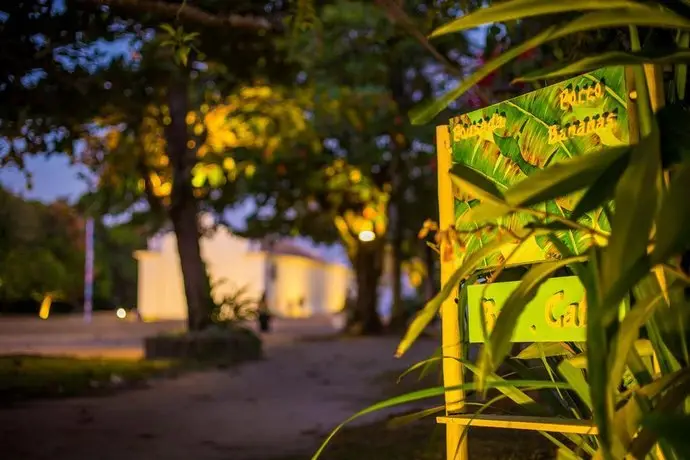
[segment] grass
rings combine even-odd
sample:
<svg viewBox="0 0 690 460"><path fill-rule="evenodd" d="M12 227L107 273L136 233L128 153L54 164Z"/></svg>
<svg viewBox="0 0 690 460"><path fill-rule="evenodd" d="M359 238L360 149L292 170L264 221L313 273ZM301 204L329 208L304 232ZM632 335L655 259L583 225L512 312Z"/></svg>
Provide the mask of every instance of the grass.
<svg viewBox="0 0 690 460"><path fill-rule="evenodd" d="M407 460L445 460L444 426L436 424L434 418L428 418L393 429L385 422L345 429L337 434L320 458L324 460L377 460L384 459ZM537 433L514 430L471 428L469 434L469 454L471 460L542 460L555 458L555 451L552 444ZM305 460L305 455L277 459L274 460Z"/></svg>
<svg viewBox="0 0 690 460"><path fill-rule="evenodd" d="M86 359L63 357L52 357L17 355L0 356L0 402L6 404L30 399L75 396L90 394L107 393L115 390L144 384L148 378L169 373L178 370L179 365L171 361L156 361L94 358Z"/></svg>

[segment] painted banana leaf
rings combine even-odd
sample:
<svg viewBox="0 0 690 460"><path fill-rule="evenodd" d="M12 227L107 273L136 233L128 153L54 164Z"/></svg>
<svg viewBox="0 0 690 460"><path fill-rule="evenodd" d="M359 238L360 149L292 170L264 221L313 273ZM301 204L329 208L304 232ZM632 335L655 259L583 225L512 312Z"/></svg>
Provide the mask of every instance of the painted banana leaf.
<svg viewBox="0 0 690 460"><path fill-rule="evenodd" d="M502 190L506 190L536 171L558 162L581 155L594 154L604 148L629 144L629 134L624 67L611 67L597 70L503 102L453 118L449 122L453 162L465 164L489 178ZM469 200L460 191L456 200L455 215L457 227L467 232L462 233L464 255L474 252L488 242L496 231L469 232L472 224L461 223L460 218L470 209L478 204L477 200ZM511 259L511 263L528 263L552 259L557 252L546 236L538 236L529 244L530 250L521 252L518 258ZM558 237L574 254L581 254L595 242L591 235L575 231L557 232ZM582 193L578 193L542 204L544 210L554 215L569 217ZM602 210L594 210L581 218L581 223L607 232L611 228ZM494 222L501 226L518 230L533 217L512 215ZM484 261L485 266L492 266L501 262L505 252Z"/></svg>

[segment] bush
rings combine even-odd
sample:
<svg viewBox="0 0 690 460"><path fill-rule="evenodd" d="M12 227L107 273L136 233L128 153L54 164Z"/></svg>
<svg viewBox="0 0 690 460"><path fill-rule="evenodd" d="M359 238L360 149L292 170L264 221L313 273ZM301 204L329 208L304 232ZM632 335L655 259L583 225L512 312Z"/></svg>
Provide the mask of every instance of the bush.
<svg viewBox="0 0 690 460"><path fill-rule="evenodd" d="M146 359L169 359L223 365L228 365L250 360L259 360L262 356L262 342L251 330L239 327L213 327L206 330L173 334L163 334L145 339L145 353Z"/></svg>

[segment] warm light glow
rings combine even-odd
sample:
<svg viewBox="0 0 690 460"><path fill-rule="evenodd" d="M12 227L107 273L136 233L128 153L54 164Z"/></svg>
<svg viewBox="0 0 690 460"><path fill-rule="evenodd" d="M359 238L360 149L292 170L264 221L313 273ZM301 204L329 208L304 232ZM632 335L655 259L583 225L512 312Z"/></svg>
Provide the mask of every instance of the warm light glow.
<svg viewBox="0 0 690 460"><path fill-rule="evenodd" d="M122 319L126 318L127 313L125 309L123 308L118 308L116 312L116 314L118 318Z"/></svg>
<svg viewBox="0 0 690 460"><path fill-rule="evenodd" d="M52 302L52 298L50 295L46 295L43 300L40 307L39 313L39 317L44 320L47 319L50 313L50 309Z"/></svg>
<svg viewBox="0 0 690 460"><path fill-rule="evenodd" d="M376 237L375 233L373 231L369 230L364 230L359 233L358 237L359 237L360 241L364 242L368 242L373 241Z"/></svg>

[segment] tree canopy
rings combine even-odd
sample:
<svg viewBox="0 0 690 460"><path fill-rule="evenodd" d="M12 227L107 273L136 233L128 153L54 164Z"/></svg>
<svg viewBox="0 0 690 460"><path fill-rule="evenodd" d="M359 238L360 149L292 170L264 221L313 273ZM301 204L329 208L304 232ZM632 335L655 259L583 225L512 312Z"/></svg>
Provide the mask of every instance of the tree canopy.
<svg viewBox="0 0 690 460"><path fill-rule="evenodd" d="M62 199L47 205L39 202L25 200L0 188L0 306L1 310L12 309L14 305L25 305L34 310L42 298L48 294L72 308L79 309L83 300L85 247L84 218L78 206L72 206ZM109 227L99 223L96 228L95 241L94 296L96 307L108 307L116 305L134 306L136 302L136 262L133 258L133 251L146 248L146 234L144 229L128 223Z"/></svg>

